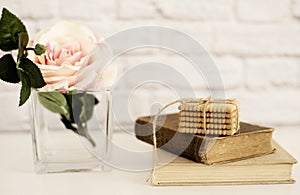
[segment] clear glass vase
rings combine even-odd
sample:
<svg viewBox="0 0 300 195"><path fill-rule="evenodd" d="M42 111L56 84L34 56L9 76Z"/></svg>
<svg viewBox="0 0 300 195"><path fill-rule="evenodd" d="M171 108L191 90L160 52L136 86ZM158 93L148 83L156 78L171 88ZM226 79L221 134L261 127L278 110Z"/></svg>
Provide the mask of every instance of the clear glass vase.
<svg viewBox="0 0 300 195"><path fill-rule="evenodd" d="M94 92L82 92L72 95L67 96L62 93L62 97L59 93L54 96L49 92L39 92L33 91L31 97L31 114L32 134L33 146L35 169L36 173L68 172L89 171L99 171L108 169L103 162L110 157L110 148L109 141L112 135L111 130L111 91L106 90ZM65 108L59 104L59 101L63 106L66 102L70 106ZM64 100L58 99L65 96L68 101ZM68 110L67 114L63 113ZM52 92L55 93L61 92Z"/></svg>

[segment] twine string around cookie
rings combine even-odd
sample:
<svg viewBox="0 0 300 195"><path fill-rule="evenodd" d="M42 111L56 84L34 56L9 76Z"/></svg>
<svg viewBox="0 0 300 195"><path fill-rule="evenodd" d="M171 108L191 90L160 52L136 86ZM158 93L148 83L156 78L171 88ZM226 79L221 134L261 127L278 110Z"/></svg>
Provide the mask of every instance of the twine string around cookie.
<svg viewBox="0 0 300 195"><path fill-rule="evenodd" d="M237 118L239 118L239 107L235 101L234 99L229 99L225 100L219 99L214 99L214 100L210 97L206 98L203 98L199 99L199 105L204 104L202 113L203 115L203 127L204 133L207 133L207 127L206 129L207 124L206 115L207 110L207 106L210 104L223 104L225 106L227 104L231 104L235 106L237 114ZM239 125L239 120L236 120L235 123L237 129Z"/></svg>
<svg viewBox="0 0 300 195"><path fill-rule="evenodd" d="M154 174L156 167L158 157L157 156L157 143L156 130L157 122L158 118L162 112L171 106L175 104L180 103L182 104L186 102L195 101L195 99L185 98L187 99L181 99L173 101L159 109L158 113L155 116L153 122L152 134L153 138L154 153L154 157L153 161L154 165L152 170L151 177L149 178L153 178L156 176ZM199 105L203 105L203 112L202 110L203 118L203 127L205 135L207 132L206 124L207 124L206 112L208 104L233 104L236 108L237 116L238 118L239 111L239 107L235 101L234 100L234 99L223 100L219 99L213 99L210 97L206 98L200 98L198 101ZM236 128L238 128L239 122L240 121L236 120Z"/></svg>

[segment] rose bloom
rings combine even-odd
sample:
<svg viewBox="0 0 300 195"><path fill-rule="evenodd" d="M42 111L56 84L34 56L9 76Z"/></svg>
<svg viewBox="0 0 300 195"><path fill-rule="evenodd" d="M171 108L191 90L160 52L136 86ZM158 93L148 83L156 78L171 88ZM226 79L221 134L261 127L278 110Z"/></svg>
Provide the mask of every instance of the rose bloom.
<svg viewBox="0 0 300 195"><path fill-rule="evenodd" d="M47 48L46 52L42 55L33 57L33 60L39 68L47 85L39 90L44 91L55 91L53 90L67 91L75 89L84 90L93 90L101 88L110 88L114 82L116 75L116 67L112 66L108 66L104 71L104 67L112 55L111 50L104 44L98 42L94 34L87 28L79 24L65 21L64 21L57 24L50 29L40 32L34 41L34 45L38 43L45 45Z"/></svg>

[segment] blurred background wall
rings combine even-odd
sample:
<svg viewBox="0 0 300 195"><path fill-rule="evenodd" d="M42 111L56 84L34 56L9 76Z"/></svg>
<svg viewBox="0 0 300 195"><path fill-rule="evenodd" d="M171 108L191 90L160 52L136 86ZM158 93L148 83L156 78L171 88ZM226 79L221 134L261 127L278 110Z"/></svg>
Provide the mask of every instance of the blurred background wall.
<svg viewBox="0 0 300 195"><path fill-rule="evenodd" d="M62 19L78 21L90 27L97 35L105 38L116 32L133 27L147 25L156 25L170 27L188 34L203 45L213 58L219 69L222 76L226 91L226 96L236 98L241 102L241 118L245 121L267 125L278 126L300 125L300 0L158 0L84 0L79 1L69 0L0 0L0 7L6 7L22 19L27 27L31 38L40 30L50 27ZM188 62L176 54L156 49L143 49L130 52L116 60L122 72L137 64L152 61L162 62L177 67L188 77L193 81L193 86L200 97L205 97L209 94L202 77L193 76L193 71ZM0 82L0 130L6 131L15 130L30 130L28 104L20 108L17 107L19 87ZM139 115L151 113L156 105L164 104L177 98L170 90L158 84L149 84L135 90L128 104L128 108L133 121ZM133 87L129 80L123 87ZM181 85L175 81L174 85Z"/></svg>

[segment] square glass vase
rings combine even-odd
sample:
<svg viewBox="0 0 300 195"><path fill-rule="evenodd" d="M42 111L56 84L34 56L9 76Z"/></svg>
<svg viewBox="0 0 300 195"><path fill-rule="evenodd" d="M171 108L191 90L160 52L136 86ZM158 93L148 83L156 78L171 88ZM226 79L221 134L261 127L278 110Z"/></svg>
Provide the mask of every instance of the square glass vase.
<svg viewBox="0 0 300 195"><path fill-rule="evenodd" d="M111 90L104 90L102 91L90 91L80 92L70 95L59 92L42 92L32 91L30 106L31 114L31 129L33 145L34 164L35 172L40 173L70 172L93 171L102 171L110 169L103 163L110 157L111 149L109 142L112 136L111 129Z"/></svg>

